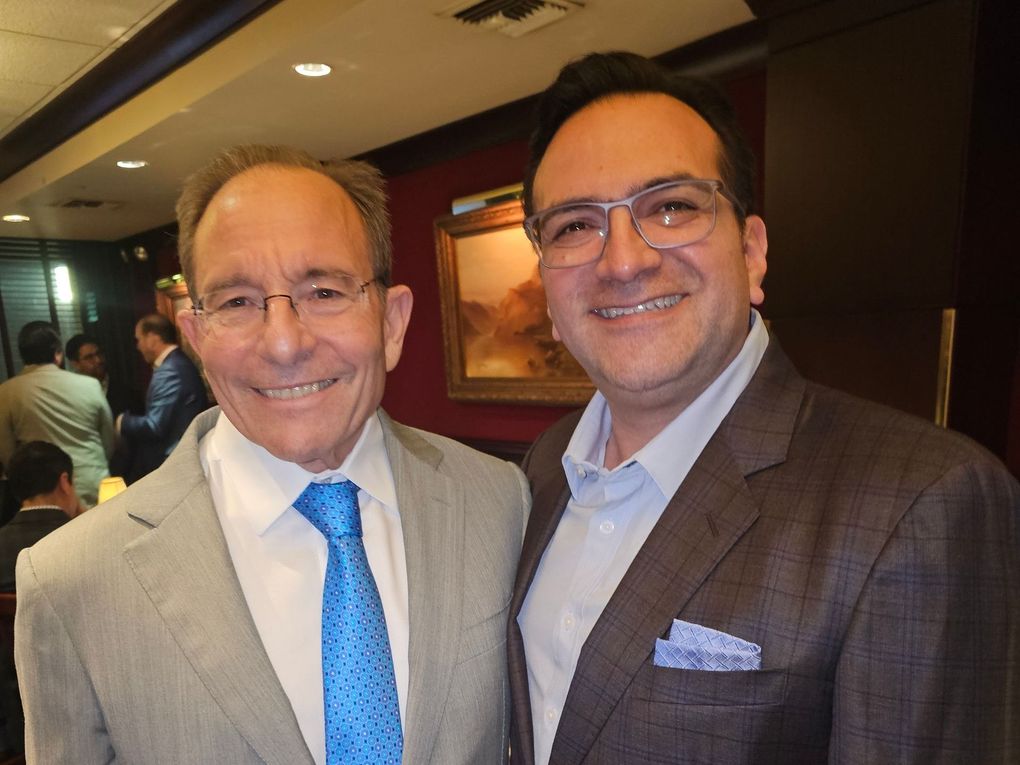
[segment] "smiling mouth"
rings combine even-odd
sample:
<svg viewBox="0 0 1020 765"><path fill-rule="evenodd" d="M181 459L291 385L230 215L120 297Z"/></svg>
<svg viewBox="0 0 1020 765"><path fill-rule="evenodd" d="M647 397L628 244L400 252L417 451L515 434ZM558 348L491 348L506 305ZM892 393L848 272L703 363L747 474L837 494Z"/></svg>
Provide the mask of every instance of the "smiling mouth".
<svg viewBox="0 0 1020 765"><path fill-rule="evenodd" d="M288 400L300 398L323 390L331 386L337 382L337 378L333 378L291 387L281 388L256 388L255 390L263 396L271 399L282 400Z"/></svg>
<svg viewBox="0 0 1020 765"><path fill-rule="evenodd" d="M668 296L662 297L632 306L620 307L594 308L591 312L603 318L614 319L623 316L646 313L661 310L675 306L684 298L680 293Z"/></svg>

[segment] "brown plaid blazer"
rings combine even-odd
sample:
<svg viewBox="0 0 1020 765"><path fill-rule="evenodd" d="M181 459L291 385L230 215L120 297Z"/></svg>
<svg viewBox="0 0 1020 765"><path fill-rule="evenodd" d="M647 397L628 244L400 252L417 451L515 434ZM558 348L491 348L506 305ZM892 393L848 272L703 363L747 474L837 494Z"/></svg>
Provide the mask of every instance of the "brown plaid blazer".
<svg viewBox="0 0 1020 765"><path fill-rule="evenodd" d="M758 371L689 473L630 567L580 653L552 750L552 765L610 765L674 763L1020 763L1020 487L999 462L966 438L904 414L804 381L773 339ZM569 496L560 460L580 415L574 413L542 435L524 462L535 495L510 611L508 654L513 701L512 752L516 765L533 763L532 721L524 649L516 617ZM654 641L666 636L674 617L711 627L761 645L761 672L701 672L652 666Z"/></svg>

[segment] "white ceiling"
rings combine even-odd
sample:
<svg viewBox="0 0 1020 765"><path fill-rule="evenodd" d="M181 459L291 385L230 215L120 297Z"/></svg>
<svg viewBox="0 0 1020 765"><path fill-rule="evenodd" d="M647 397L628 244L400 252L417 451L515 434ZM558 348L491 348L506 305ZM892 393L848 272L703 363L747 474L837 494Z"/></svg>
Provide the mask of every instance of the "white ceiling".
<svg viewBox="0 0 1020 765"><path fill-rule="evenodd" d="M566 61L593 50L626 49L653 56L753 19L743 0L586 0L584 8L544 28L516 39L436 15L457 0L283 0L246 26L0 184L0 214L21 213L33 217L29 224L0 223L0 236L116 240L170 222L180 181L219 149L241 142L284 143L302 147L321 157L356 155L538 92L548 84ZM0 134L34 111L58 88L89 68L172 2L152 0L0 0L0 126ZM330 77L311 79L296 76L290 66L301 61L322 61L334 67ZM110 208L69 210L55 206L75 197L113 202ZM147 168L127 172L114 166L118 159L146 159Z"/></svg>

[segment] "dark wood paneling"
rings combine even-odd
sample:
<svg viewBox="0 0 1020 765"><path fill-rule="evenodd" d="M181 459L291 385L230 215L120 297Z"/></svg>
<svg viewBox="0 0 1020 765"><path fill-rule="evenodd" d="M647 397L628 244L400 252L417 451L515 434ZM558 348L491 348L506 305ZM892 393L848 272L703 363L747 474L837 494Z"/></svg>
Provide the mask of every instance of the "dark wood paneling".
<svg viewBox="0 0 1020 765"><path fill-rule="evenodd" d="M783 51L769 60L765 166L770 275L765 287L771 317L949 307L953 304L959 220L970 92L972 17L968 0L942 0Z"/></svg>
<svg viewBox="0 0 1020 765"><path fill-rule="evenodd" d="M800 372L811 380L904 410L930 421L935 419L941 323L941 310L922 310L868 314L813 316L771 319L771 328Z"/></svg>

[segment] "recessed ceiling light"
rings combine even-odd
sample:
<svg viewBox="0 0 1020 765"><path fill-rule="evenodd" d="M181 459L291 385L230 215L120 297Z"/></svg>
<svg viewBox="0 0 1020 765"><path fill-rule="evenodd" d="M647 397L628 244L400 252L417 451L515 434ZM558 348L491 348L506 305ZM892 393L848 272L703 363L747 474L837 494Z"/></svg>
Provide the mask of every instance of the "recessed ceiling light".
<svg viewBox="0 0 1020 765"><path fill-rule="evenodd" d="M320 77L328 75L332 71L332 67L323 63L300 63L293 66L294 71L303 76L310 77Z"/></svg>
<svg viewBox="0 0 1020 765"><path fill-rule="evenodd" d="M125 169L138 169L146 166L150 163L144 160L121 160L116 163L118 167Z"/></svg>
<svg viewBox="0 0 1020 765"><path fill-rule="evenodd" d="M26 222L30 221L30 217L25 215L17 214L10 214L2 216L2 220L6 222L15 223L19 223Z"/></svg>

